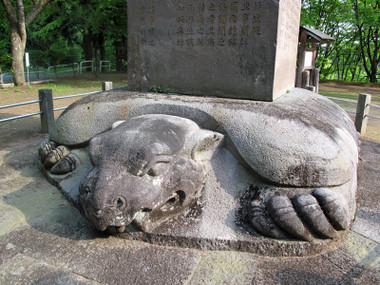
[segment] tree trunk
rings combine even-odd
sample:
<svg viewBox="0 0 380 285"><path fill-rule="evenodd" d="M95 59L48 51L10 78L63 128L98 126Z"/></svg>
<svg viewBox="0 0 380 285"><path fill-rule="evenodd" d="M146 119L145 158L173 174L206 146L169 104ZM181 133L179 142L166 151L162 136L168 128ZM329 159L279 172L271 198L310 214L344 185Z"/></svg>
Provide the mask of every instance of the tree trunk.
<svg viewBox="0 0 380 285"><path fill-rule="evenodd" d="M93 59L92 40L92 35L91 31L87 30L86 30L83 35L83 43L82 43L85 60L91 60ZM92 69L91 67L87 67L87 71L91 73Z"/></svg>
<svg viewBox="0 0 380 285"><path fill-rule="evenodd" d="M122 70L122 61L123 57L122 48L122 42L120 41L116 41L114 44L115 48L116 62L116 70L117 72L121 72Z"/></svg>
<svg viewBox="0 0 380 285"><path fill-rule="evenodd" d="M11 27L11 37L12 55L13 59L12 61L12 65L14 77L14 81L15 85L20 86L25 85L24 63L23 62L24 54L25 50L26 40L23 40L22 39L19 34L17 27ZM20 32L26 34L25 30ZM26 35L25 38L26 39Z"/></svg>
<svg viewBox="0 0 380 285"><path fill-rule="evenodd" d="M11 37L12 55L13 57L12 64L14 75L14 79L15 85L24 85L25 83L24 67L23 60L25 50L27 34L26 36L26 27L30 24L46 5L53 0L45 0L33 1L33 5L27 9L28 13L26 16L23 0L9 1L11 0L2 0L2 3L6 11L8 20L11 28Z"/></svg>
<svg viewBox="0 0 380 285"><path fill-rule="evenodd" d="M104 34L102 33L101 32L98 36L98 43L99 47L98 45L100 52L100 59L101 61L105 61L106 60L105 43ZM101 68L100 72L105 71L105 68Z"/></svg>

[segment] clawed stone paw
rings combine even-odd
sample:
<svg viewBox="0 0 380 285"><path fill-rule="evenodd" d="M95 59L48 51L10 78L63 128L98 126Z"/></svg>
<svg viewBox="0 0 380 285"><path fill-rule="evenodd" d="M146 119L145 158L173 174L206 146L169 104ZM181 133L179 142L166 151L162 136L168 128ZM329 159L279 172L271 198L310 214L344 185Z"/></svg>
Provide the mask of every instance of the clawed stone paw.
<svg viewBox="0 0 380 285"><path fill-rule="evenodd" d="M58 162L70 153L70 150L65 146L59 146L57 147L51 151L45 159L43 164L45 168L49 169L55 165Z"/></svg>
<svg viewBox="0 0 380 285"><path fill-rule="evenodd" d="M298 194L290 198L285 195L270 195L265 198L259 198L252 201L249 216L252 226L262 235L278 239L285 239L291 237L307 241L311 241L317 238L335 238L337 235L337 231L348 229L351 220L350 219L347 203L344 197L330 189L324 188L319 188L308 194Z"/></svg>
<svg viewBox="0 0 380 285"><path fill-rule="evenodd" d="M60 160L52 167L50 171L51 173L60 175L62 174L66 174L73 171L77 168L78 162L77 156L71 153L70 153L64 157Z"/></svg>
<svg viewBox="0 0 380 285"><path fill-rule="evenodd" d="M288 237L284 231L280 227L275 224L273 220L269 215L265 208L264 204L257 200L251 201L251 222L255 229L264 236L268 236L279 239L284 239Z"/></svg>
<svg viewBox="0 0 380 285"><path fill-rule="evenodd" d="M48 139L43 141L42 142L38 150L38 153L41 161L44 162L49 153L56 148L56 144Z"/></svg>
<svg viewBox="0 0 380 285"><path fill-rule="evenodd" d="M65 174L71 172L76 168L77 164L77 160L76 156L72 154L69 148L63 145L57 146L56 143L48 139L43 141L40 146L38 150L39 156L41 161L44 168L48 170L50 169L51 173L56 174Z"/></svg>

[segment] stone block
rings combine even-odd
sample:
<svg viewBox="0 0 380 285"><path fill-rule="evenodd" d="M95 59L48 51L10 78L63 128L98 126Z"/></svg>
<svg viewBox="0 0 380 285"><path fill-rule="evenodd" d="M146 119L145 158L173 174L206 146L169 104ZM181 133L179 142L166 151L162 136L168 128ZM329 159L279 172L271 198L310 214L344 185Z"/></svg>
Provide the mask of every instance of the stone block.
<svg viewBox="0 0 380 285"><path fill-rule="evenodd" d="M147 91L155 86L162 90L183 94L267 101L273 101L294 87L301 1L293 0L272 1L268 0L254 1L221 1L197 0L175 1L133 0L128 2L128 16L129 54L128 77L130 90Z"/></svg>

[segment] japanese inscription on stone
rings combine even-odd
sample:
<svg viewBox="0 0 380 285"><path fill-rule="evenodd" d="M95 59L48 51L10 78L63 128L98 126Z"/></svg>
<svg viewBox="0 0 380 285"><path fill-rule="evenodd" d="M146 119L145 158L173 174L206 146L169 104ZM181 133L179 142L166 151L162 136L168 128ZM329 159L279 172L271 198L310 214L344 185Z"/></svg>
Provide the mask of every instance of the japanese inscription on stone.
<svg viewBox="0 0 380 285"><path fill-rule="evenodd" d="M180 93L186 94L272 101L294 86L294 79L299 27L300 0L283 0L279 2L267 0L245 1L171 0L167 1L153 0L128 1L129 23L129 83L130 89L146 91L154 85Z"/></svg>

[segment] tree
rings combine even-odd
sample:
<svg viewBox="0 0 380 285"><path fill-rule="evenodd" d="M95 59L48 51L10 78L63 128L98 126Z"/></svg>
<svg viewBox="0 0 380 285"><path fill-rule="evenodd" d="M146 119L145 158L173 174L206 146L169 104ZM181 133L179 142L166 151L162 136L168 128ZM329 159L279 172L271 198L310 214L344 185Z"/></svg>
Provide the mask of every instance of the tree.
<svg viewBox="0 0 380 285"><path fill-rule="evenodd" d="M1 40L0 38L0 83L3 83L3 73L9 72L11 69L12 58L10 54L10 49L11 51L9 40ZM9 32L9 26L7 23L7 18L4 10L0 8L0 33L1 35L8 34Z"/></svg>
<svg viewBox="0 0 380 285"><path fill-rule="evenodd" d="M12 55L12 66L14 74L14 81L16 85L24 85L25 83L24 69L23 60L25 51L27 36L26 29L38 15L46 5L54 0L34 0L30 1L26 0L2 0L2 3L6 11L8 20L10 25L10 31ZM23 5L25 1L26 5Z"/></svg>
<svg viewBox="0 0 380 285"><path fill-rule="evenodd" d="M301 25L313 27L330 35L336 39L334 43L324 46L320 46L318 52L317 64L321 71L321 78L358 81L365 79L371 82L376 82L376 78L379 62L380 64L380 41L379 37L380 21L380 4L379 0L304 0L302 4Z"/></svg>
<svg viewBox="0 0 380 285"><path fill-rule="evenodd" d="M363 64L364 69L370 82L377 82L377 69L380 62L380 41L379 37L380 21L380 0L369 0L365 1L351 0L353 5L354 11L354 18L353 22L358 29L358 33L360 45L360 53L362 58Z"/></svg>
<svg viewBox="0 0 380 285"><path fill-rule="evenodd" d="M303 0L301 19L301 25L315 28L335 38L335 42L327 45L322 45L318 47L318 53L317 64L321 71L321 77L325 78L330 74L335 73L339 79L341 74L345 72L344 65L342 67L342 62L347 62L345 55L347 55L347 47L346 42L350 35L352 30L350 27L351 25L347 17L350 8L341 0Z"/></svg>

